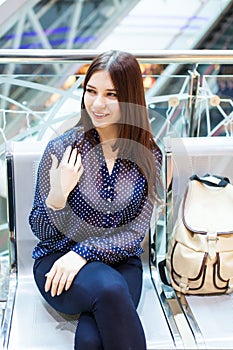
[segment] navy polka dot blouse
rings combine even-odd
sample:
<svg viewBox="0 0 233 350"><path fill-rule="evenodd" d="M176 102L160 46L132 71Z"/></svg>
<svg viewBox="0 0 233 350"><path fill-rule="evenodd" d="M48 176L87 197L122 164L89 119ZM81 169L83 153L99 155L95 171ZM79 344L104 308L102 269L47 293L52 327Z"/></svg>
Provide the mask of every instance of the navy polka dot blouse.
<svg viewBox="0 0 233 350"><path fill-rule="evenodd" d="M39 241L33 251L34 259L59 251L64 253L72 250L80 255L88 261L100 261L111 264L132 256L139 256L143 251L140 245L149 227L153 209L153 205L147 196L147 184L145 178L139 170L136 164L129 160L117 158L110 175L102 151L101 145L98 141L98 133L95 131L96 146L91 145L87 138L84 138L83 128L77 127L54 139L48 143L39 165L35 195L33 206L30 214L29 221L33 233L38 237ZM52 163L51 154L55 154L60 162L68 145L73 145L75 141L82 143L81 157L84 170L79 182L69 195L66 205L63 209L55 210L47 207L45 203L50 187L49 171ZM161 155L159 151L154 150L155 164L159 174L161 166Z"/></svg>

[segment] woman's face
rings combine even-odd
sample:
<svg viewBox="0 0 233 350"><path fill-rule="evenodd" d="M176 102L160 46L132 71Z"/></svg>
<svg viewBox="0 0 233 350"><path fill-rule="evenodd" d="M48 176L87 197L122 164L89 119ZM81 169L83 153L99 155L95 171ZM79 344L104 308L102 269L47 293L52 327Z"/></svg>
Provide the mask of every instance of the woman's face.
<svg viewBox="0 0 233 350"><path fill-rule="evenodd" d="M107 127L112 124L119 122L120 118L120 108L118 100L117 92L107 71L102 70L97 72L92 75L87 84L85 93L84 97L84 101L85 107L91 119L93 124L96 128L100 128Z"/></svg>

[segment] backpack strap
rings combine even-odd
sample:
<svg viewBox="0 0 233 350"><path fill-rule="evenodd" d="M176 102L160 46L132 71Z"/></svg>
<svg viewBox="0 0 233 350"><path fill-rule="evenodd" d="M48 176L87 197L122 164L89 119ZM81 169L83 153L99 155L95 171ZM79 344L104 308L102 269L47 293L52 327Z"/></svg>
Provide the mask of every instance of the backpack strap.
<svg viewBox="0 0 233 350"><path fill-rule="evenodd" d="M168 280L166 272L166 259L163 260L158 263L158 268L160 277L162 282L166 285L171 286L171 285Z"/></svg>

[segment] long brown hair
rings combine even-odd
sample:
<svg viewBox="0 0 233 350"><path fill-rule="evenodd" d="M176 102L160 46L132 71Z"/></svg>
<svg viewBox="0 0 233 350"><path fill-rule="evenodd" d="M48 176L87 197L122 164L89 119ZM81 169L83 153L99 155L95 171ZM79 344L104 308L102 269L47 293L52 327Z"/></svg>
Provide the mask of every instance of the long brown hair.
<svg viewBox="0 0 233 350"><path fill-rule="evenodd" d="M99 71L104 70L108 72L110 76L117 93L121 114L121 121L119 124L119 131L118 138L113 149L118 149L118 155L125 159L131 159L137 164L147 180L149 193L151 198L155 198L156 188L159 180L158 175L161 169L156 169L156 163L152 151L159 151L155 154L160 154L160 150L153 138L151 127L149 121L146 105L144 89L141 70L137 60L132 54L126 52L113 50L101 54L96 57L91 64L86 74L83 87L84 89L81 104L81 117L80 122L84 127L85 134L91 143L93 142L92 131L94 127L91 120L86 111L84 102L84 98L87 84L93 74Z"/></svg>

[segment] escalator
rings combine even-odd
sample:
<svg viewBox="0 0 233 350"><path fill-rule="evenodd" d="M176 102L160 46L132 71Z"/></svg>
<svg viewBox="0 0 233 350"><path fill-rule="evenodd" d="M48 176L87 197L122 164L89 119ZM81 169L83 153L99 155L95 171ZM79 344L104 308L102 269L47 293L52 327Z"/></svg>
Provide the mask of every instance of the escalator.
<svg viewBox="0 0 233 350"><path fill-rule="evenodd" d="M12 11L12 4L8 1L3 2L0 6L1 15L0 22L0 49L85 49L96 48L101 42L115 27L140 0L62 0L45 0L41 1L35 0L19 0ZM48 92L42 90L32 89L33 84L46 77L46 84L55 88L62 88L66 80L69 76L77 73L80 67L80 63L67 66L66 64L25 64L18 62L16 63L0 65L0 73L2 78L0 82L0 92L1 96L0 109L5 111L20 110L26 105L28 111L37 109L38 113L47 110L46 105L48 98ZM6 133L7 139L11 138L19 132L22 118L17 116L13 118L9 117ZM11 81L4 77L4 75L11 77ZM25 79L28 81L25 84L20 81Z"/></svg>
<svg viewBox="0 0 233 350"><path fill-rule="evenodd" d="M117 0L115 1L105 0L43 0L18 0L13 9L9 0L0 5L1 16L0 21L0 45L1 49L80 49L95 48L103 39L128 13L140 0Z"/></svg>
<svg viewBox="0 0 233 350"><path fill-rule="evenodd" d="M173 108L173 116L170 116L171 121L183 136L228 136L231 134L226 117L232 114L232 106L233 90L232 85L233 65L206 64L194 65L193 64L179 65L174 64L165 67L163 73L147 93L148 100L151 101L150 107L153 112L158 112L166 117L166 111L170 106L168 102L169 98L174 95L180 97L180 92L184 90L185 78L189 76L189 83L185 87L185 95L192 95L185 101L180 101L179 106L175 109ZM233 0L226 7L215 22L192 49L205 50L233 50ZM167 96L167 101L161 101L154 103L153 97L155 101L159 100L159 96L163 97ZM209 102L203 103L204 96ZM185 112L185 118L181 115ZM173 78L169 77L173 74Z"/></svg>

